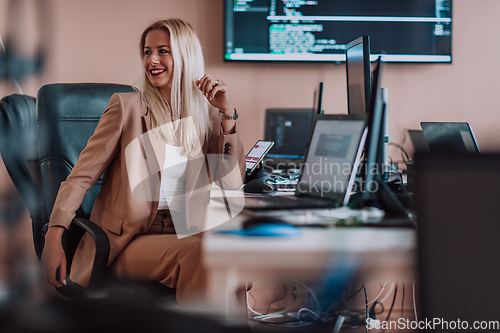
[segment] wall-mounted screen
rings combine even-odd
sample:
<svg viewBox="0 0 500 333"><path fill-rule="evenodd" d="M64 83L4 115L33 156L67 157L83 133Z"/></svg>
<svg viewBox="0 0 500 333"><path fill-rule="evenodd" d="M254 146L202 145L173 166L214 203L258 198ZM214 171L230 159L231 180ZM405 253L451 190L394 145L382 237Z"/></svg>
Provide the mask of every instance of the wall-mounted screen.
<svg viewBox="0 0 500 333"><path fill-rule="evenodd" d="M345 45L360 36L370 36L371 60L373 61L382 53L384 62L451 62L452 20L452 0L352 0L344 1L322 0L226 0L225 13L225 59L231 61L329 61L340 62L345 60Z"/></svg>

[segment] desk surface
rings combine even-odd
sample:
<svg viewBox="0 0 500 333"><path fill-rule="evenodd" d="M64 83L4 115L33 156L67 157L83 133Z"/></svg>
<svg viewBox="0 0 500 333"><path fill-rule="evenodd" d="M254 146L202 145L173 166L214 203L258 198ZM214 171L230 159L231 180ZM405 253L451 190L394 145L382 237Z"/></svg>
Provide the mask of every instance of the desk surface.
<svg viewBox="0 0 500 333"><path fill-rule="evenodd" d="M416 246L415 230L398 228L340 227L301 227L301 235L289 237L255 237L217 233L221 230L239 229L245 217L244 212L221 224L215 224L205 232L203 244L204 262L209 273L209 292L215 305L228 314L235 310L236 302L232 293L241 284L263 278L279 278L283 277L297 279L315 278L323 271L335 266L340 261L350 260L357 263L367 270L385 271L395 269L412 269L414 265L414 250ZM212 214L227 218L227 209L221 201L211 200L209 208Z"/></svg>
<svg viewBox="0 0 500 333"><path fill-rule="evenodd" d="M234 265L243 265L247 260L254 261L260 261L263 266L273 260L266 260L269 255L281 257L280 265L289 265L293 267L315 265L314 258L332 254L341 255L370 255L387 254L378 259L379 263L383 260L409 260L408 256L413 253L416 242L415 231L410 229L396 228L350 227L301 227L301 235L289 237L254 237L217 233L222 230L239 229L246 215L242 212L224 224L215 225L205 233L204 246L205 261L209 266L232 263ZM211 200L209 207L212 213L227 217L227 213L224 205L221 201ZM307 257L309 261L296 260L300 257ZM285 257L291 258L285 261Z"/></svg>
<svg viewBox="0 0 500 333"><path fill-rule="evenodd" d="M309 227L300 228L302 234L291 237L253 237L234 235L218 234L217 230L226 229L224 224L205 235L204 242L205 262L210 265L226 265L230 262L235 266L244 265L249 261L257 263L261 266L269 265L273 266L278 265L293 267L302 267L315 266L320 262L324 262L326 256L333 254L337 255L364 255L372 257L379 256L377 264L391 264L388 260L407 260L415 246L415 231L407 229L398 229L355 227L331 227L327 228ZM307 258L307 260L299 260L299 258ZM237 219L243 221L242 216Z"/></svg>

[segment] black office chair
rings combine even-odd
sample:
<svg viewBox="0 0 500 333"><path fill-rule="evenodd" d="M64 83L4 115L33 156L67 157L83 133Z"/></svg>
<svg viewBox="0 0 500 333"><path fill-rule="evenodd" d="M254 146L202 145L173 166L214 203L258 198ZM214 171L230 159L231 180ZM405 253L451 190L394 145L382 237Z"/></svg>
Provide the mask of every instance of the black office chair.
<svg viewBox="0 0 500 333"><path fill-rule="evenodd" d="M34 132L34 118L38 126L37 136L39 168L38 179L31 173L24 172L20 174L15 172L15 168L21 166L25 170L28 158L22 154L23 149L9 149L9 160L6 165L16 186L26 202L36 202L28 205L32 218L35 250L39 259L43 250L44 240L43 236L47 229L47 224L60 184L68 176L107 106L111 95L115 93L135 91L131 86L111 84L83 83L81 84L51 84L43 86L38 93L36 107L36 117L34 116L32 98L28 107L21 103L15 107L7 108L10 114L16 114L13 109L18 110L21 115L29 115L30 122L9 121L9 124L21 124L17 127L11 125L11 133L21 136ZM108 273L107 266L109 255L109 242L106 232L88 219L95 199L100 190L101 179L87 193L69 230L65 231L63 243L67 259L67 272L69 277L73 257L79 242L84 233L88 232L97 245L94 263L88 287L84 288L67 278L67 285L55 289L60 293L70 298L91 297L97 293L100 297L107 294L113 296L132 296L149 297L164 296L163 300L174 300L175 290L153 281L128 281L115 279ZM27 117L9 115L10 119ZM13 94L9 99L19 101Z"/></svg>
<svg viewBox="0 0 500 333"><path fill-rule="evenodd" d="M51 84L43 86L39 91L37 97L37 115L40 168L42 177L47 216L49 217L60 185L68 176L94 130L113 93L133 91L133 87L113 84L98 84L86 83L84 84ZM96 255L88 289L101 290L106 283L107 277L106 269L109 255L109 240L104 231L88 220L96 197L100 190L101 178L94 187L89 190L81 206L77 212L71 228L65 232L63 239L63 246L66 252L68 274L71 269L71 263L79 241L85 232L89 232L96 244ZM56 289L62 294L71 298L82 297L87 290L67 278L67 285ZM36 229L43 235L46 231L47 225L37 225ZM72 228L75 224L79 228Z"/></svg>
<svg viewBox="0 0 500 333"><path fill-rule="evenodd" d="M14 184L18 190L29 211L32 222L35 251L40 260L44 244L44 240L43 236L39 230L48 222L48 218L41 186L41 180L40 165L38 155L38 146L36 134L36 101L34 97L24 95L15 94L4 97L0 102L0 129L1 133L0 142L0 152L7 170Z"/></svg>

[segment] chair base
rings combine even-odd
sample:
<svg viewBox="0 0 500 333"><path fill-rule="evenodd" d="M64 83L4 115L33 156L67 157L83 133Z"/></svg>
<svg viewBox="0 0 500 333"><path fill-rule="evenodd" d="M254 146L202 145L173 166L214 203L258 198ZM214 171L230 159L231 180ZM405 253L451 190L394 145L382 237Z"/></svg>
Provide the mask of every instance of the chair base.
<svg viewBox="0 0 500 333"><path fill-rule="evenodd" d="M90 299L103 298L119 299L144 300L159 302L166 304L177 304L175 296L176 294L176 289L173 289L154 281L127 280L117 279L110 280L104 287L96 289L88 289L74 282L67 278L67 285L55 288L60 294L71 299L82 299L86 298Z"/></svg>

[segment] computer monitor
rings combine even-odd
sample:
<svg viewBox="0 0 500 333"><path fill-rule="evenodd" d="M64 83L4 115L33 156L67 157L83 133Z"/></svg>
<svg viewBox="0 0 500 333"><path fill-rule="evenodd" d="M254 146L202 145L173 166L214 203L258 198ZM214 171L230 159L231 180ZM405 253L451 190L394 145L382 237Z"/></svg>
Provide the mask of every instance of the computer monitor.
<svg viewBox="0 0 500 333"><path fill-rule="evenodd" d="M381 82L382 66L381 56L376 62L376 67L373 73L372 92L368 116L368 130L367 139L365 147L365 165L362 177L362 193L361 197L364 204L371 205L378 205L385 210L386 216L391 217L407 217L408 213L406 209L387 184L384 176L385 170L385 159L384 148L386 144L386 136L384 132L384 121L387 110L383 90L380 86Z"/></svg>
<svg viewBox="0 0 500 333"><path fill-rule="evenodd" d="M365 164L363 177L364 183L363 200L367 201L372 197L378 186L376 176L382 174L384 170L381 159L381 154L379 154L379 147L381 143L382 133L382 126L384 110L382 91L380 87L380 83L382 64L380 56L376 63L376 68L373 73L372 97L369 108L368 117L368 131L365 148Z"/></svg>
<svg viewBox="0 0 500 333"><path fill-rule="evenodd" d="M466 153L480 153L480 150L471 127L468 123L464 122L421 122L422 129L429 148L432 153L445 153L449 152Z"/></svg>
<svg viewBox="0 0 500 333"><path fill-rule="evenodd" d="M411 141L413 145L414 151L415 154L422 153L426 153L430 152L430 149L426 139L422 130L408 130L408 133Z"/></svg>
<svg viewBox="0 0 500 333"><path fill-rule="evenodd" d="M313 108L314 114L322 114L323 112L322 108L323 88L323 82L320 82L317 89L316 89L314 93L314 97Z"/></svg>
<svg viewBox="0 0 500 333"><path fill-rule="evenodd" d="M407 0L403 1L369 0L336 1L330 0L313 1L239 0L225 0L225 26L224 59L228 61L312 61L337 62L345 60L345 44L361 35L370 35L373 41L371 48L372 52L378 54L385 50L384 62L452 62L452 0Z"/></svg>
<svg viewBox="0 0 500 333"><path fill-rule="evenodd" d="M347 94L348 106L348 113L360 115L367 114L369 110L371 93L370 86L370 76L371 72L370 65L370 40L369 36L362 36L347 44L345 49L346 61Z"/></svg>
<svg viewBox="0 0 500 333"><path fill-rule="evenodd" d="M267 155L264 161L264 166L269 166L285 168L299 168L306 151L311 134L312 127L314 120L314 114L313 109L273 109L266 109L265 128L264 139L268 141L275 141L274 145Z"/></svg>

